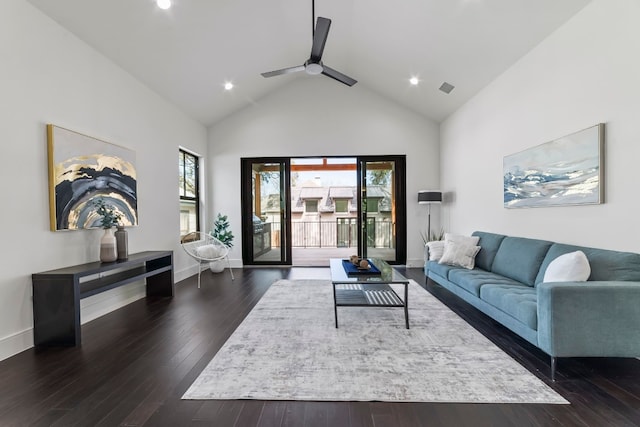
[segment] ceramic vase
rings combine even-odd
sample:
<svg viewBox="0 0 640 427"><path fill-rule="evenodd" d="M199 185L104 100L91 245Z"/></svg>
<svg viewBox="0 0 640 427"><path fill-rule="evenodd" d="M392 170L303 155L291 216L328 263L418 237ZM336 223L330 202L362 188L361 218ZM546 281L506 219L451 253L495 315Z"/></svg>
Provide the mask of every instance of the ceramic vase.
<svg viewBox="0 0 640 427"><path fill-rule="evenodd" d="M107 229L104 229L104 233L100 241L100 262L111 262L116 261L117 257L116 240L114 235L114 231L111 227Z"/></svg>
<svg viewBox="0 0 640 427"><path fill-rule="evenodd" d="M117 260L126 260L128 257L128 236L127 231L124 226L118 225L116 230L114 234L116 242L117 252Z"/></svg>

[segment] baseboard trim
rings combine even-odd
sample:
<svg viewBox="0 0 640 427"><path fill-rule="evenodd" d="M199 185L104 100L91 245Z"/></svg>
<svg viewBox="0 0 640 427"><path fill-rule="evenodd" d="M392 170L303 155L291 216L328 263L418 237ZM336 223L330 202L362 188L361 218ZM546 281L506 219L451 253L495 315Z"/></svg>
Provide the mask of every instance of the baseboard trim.
<svg viewBox="0 0 640 427"><path fill-rule="evenodd" d="M81 300L81 324L84 324L127 305L137 300L144 298L146 294L145 281L137 282L99 294L89 298ZM0 338L0 361L11 357L28 349L33 348L34 344L33 337L33 329L32 327L5 337Z"/></svg>
<svg viewBox="0 0 640 427"><path fill-rule="evenodd" d="M175 270L174 273L174 278L175 284L180 284L178 283L194 275L198 275L198 265L194 265L181 270Z"/></svg>
<svg viewBox="0 0 640 427"><path fill-rule="evenodd" d="M28 329L15 333L0 339L0 360L3 360L29 349L33 347L33 328L28 328Z"/></svg>
<svg viewBox="0 0 640 427"><path fill-rule="evenodd" d="M409 268L423 268L425 263L424 259L422 258L418 259L408 259L406 263L406 267Z"/></svg>
<svg viewBox="0 0 640 427"><path fill-rule="evenodd" d="M179 270L174 270L174 279L176 284L194 275L198 275L198 265L191 265L185 269ZM242 265L242 260L234 259L230 259L230 264L233 269L239 269L244 268L243 263Z"/></svg>
<svg viewBox="0 0 640 427"><path fill-rule="evenodd" d="M146 285L144 281L141 281L130 284L84 299L80 301L80 320L82 325L125 306L146 296Z"/></svg>
<svg viewBox="0 0 640 427"><path fill-rule="evenodd" d="M89 322L140 299L145 298L146 293L145 282L141 281L124 286L81 300L81 325ZM4 360L33 347L33 328L29 328L22 331L14 333L0 339L0 361ZM177 285L181 281L198 273L198 266L194 265L179 271L174 271L174 280ZM233 268L242 268L241 260L231 260L231 264Z"/></svg>

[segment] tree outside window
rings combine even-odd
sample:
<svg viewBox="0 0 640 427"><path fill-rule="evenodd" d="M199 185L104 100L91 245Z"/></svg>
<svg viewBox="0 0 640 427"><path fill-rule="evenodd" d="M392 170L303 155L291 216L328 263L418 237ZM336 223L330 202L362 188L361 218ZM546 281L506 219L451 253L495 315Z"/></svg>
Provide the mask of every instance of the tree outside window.
<svg viewBox="0 0 640 427"><path fill-rule="evenodd" d="M179 185L180 207L180 234L183 235L200 229L199 206L199 158L192 154L179 149Z"/></svg>

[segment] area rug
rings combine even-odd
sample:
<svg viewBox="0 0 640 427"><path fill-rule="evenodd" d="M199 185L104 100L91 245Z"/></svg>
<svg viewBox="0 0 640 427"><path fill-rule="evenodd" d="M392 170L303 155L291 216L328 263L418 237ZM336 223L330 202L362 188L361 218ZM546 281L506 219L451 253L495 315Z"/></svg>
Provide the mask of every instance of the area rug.
<svg viewBox="0 0 640 427"><path fill-rule="evenodd" d="M338 307L339 328L335 329L332 284L328 281L313 280L299 281L282 280L273 284L184 395L182 399L248 399L271 400L428 402L519 403L568 404L566 400L497 347L415 282L409 283L409 311L410 329L405 328L403 308ZM396 292L402 296L401 284Z"/></svg>

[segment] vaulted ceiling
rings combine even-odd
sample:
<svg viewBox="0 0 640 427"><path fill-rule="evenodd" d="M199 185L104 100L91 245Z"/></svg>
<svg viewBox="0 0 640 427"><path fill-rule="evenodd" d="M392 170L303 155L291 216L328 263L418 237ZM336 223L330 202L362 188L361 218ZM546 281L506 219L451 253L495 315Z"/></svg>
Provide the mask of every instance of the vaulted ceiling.
<svg viewBox="0 0 640 427"><path fill-rule="evenodd" d="M260 73L303 63L309 56L312 38L312 0L174 0L171 9L161 11L152 0L27 0L32 4L189 115L208 126L234 112L258 101L262 97L297 78L310 78L304 72L264 79ZM324 63L358 80L354 88L344 87L344 91L365 87L438 122L443 120L585 6L588 0L316 0L316 15L330 18L332 22L323 57ZM449 95L438 89L444 81L456 86ZM421 82L416 86L410 85L408 79L415 75ZM234 84L233 90L227 92L223 86L228 80ZM312 78L328 78L320 75Z"/></svg>

